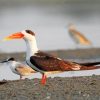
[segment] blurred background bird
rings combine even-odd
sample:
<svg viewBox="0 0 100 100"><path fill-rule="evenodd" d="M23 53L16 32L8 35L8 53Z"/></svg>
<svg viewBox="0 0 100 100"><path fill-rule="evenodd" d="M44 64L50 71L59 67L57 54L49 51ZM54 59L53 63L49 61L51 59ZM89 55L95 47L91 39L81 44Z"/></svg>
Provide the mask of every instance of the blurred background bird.
<svg viewBox="0 0 100 100"><path fill-rule="evenodd" d="M91 45L92 44L91 41L84 36L83 33L82 33L77 30L75 25L71 23L68 25L68 31L71 37L72 39L73 37L73 39L76 44L87 45Z"/></svg>

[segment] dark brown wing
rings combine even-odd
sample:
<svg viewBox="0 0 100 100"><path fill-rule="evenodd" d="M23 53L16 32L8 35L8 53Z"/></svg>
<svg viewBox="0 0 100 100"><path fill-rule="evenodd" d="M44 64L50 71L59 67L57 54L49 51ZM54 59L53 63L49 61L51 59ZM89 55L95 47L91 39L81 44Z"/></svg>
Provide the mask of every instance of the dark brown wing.
<svg viewBox="0 0 100 100"><path fill-rule="evenodd" d="M40 53L37 53L33 56L30 57L30 62L34 65L39 69L45 71L65 71L72 70L77 67L79 68L78 64L77 66L74 66L74 64L71 64L69 61L68 63L58 58L54 57L50 55L48 55L42 52L38 52Z"/></svg>
<svg viewBox="0 0 100 100"><path fill-rule="evenodd" d="M51 57L55 57L53 55L46 53L43 52L39 50L36 54L35 52L35 55L45 57L46 56Z"/></svg>
<svg viewBox="0 0 100 100"><path fill-rule="evenodd" d="M100 62L86 62L84 63L78 63L78 64L86 66L89 66L100 65Z"/></svg>

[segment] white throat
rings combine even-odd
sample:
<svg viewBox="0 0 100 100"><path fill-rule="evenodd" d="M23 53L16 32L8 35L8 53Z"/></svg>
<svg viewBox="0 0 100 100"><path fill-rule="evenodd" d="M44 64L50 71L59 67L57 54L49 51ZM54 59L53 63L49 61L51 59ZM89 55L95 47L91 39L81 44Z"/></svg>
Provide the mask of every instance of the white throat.
<svg viewBox="0 0 100 100"><path fill-rule="evenodd" d="M35 37L34 36L32 40L24 39L26 43L26 60L27 60L33 55L36 53L37 53L38 50Z"/></svg>

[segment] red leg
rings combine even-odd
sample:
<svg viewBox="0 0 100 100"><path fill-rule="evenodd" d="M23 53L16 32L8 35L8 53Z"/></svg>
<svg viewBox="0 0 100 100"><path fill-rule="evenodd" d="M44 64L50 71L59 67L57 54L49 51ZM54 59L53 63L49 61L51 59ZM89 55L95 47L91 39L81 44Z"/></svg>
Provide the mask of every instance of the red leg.
<svg viewBox="0 0 100 100"><path fill-rule="evenodd" d="M20 80L22 80L22 76L20 74Z"/></svg>
<svg viewBox="0 0 100 100"><path fill-rule="evenodd" d="M42 76L42 82L41 80L42 85L45 85L46 83L46 75L44 73Z"/></svg>

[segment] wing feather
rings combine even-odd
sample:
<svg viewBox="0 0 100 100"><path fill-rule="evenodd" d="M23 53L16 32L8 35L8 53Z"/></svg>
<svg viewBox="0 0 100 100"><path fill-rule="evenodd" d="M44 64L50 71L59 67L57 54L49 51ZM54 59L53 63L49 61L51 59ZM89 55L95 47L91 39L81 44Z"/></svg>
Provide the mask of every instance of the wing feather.
<svg viewBox="0 0 100 100"><path fill-rule="evenodd" d="M15 69L19 74L24 75L28 75L36 72L30 67L26 67L21 65L15 68L17 69Z"/></svg>
<svg viewBox="0 0 100 100"><path fill-rule="evenodd" d="M53 55L48 55L42 52L39 52L35 54L35 55L30 57L30 62L34 65L39 69L40 69L44 71L63 71L67 70L65 71L74 70L73 68L77 68L74 66L75 65L69 62L68 63L63 60L60 59L56 57L51 56Z"/></svg>

